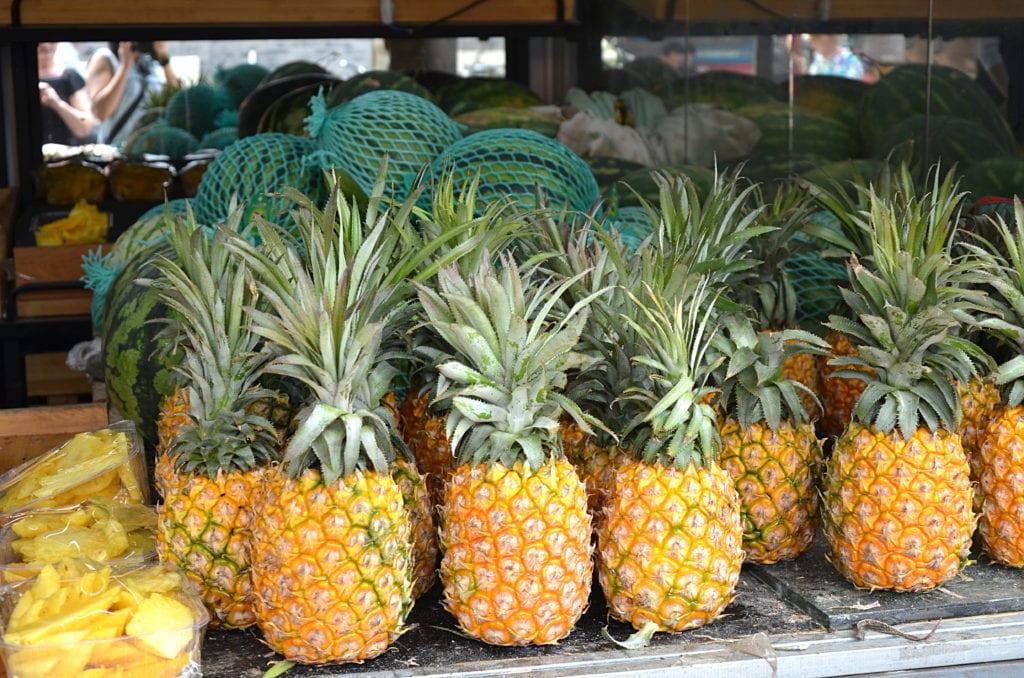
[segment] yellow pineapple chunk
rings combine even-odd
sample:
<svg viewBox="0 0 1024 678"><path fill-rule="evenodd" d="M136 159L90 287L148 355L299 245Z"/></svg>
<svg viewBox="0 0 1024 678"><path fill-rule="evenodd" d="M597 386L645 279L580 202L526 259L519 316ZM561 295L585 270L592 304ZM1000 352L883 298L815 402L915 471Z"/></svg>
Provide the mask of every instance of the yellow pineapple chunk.
<svg viewBox="0 0 1024 678"><path fill-rule="evenodd" d="M28 647L11 654L8 659L12 675L22 678L77 678L88 663L91 650L88 644L80 644L88 632L83 629L55 633L48 639L47 644L39 647ZM60 651L55 651L54 645L62 645Z"/></svg>
<svg viewBox="0 0 1024 678"><path fill-rule="evenodd" d="M176 657L184 651L192 640L194 633L192 627L195 621L192 611L184 604L174 599L159 593L153 593L141 601L132 618L128 623L125 630L130 635L137 636L141 645L150 649L158 655L168 659Z"/></svg>
<svg viewBox="0 0 1024 678"><path fill-rule="evenodd" d="M97 431L77 434L62 446L50 452L28 466L5 487L0 488L0 512L7 512L30 505L37 506L61 506L72 505L96 496L106 496L117 499L142 501L142 493L136 481L131 482L135 490L123 487L118 471L119 467L127 465L131 448L128 436L121 430L102 429Z"/></svg>
<svg viewBox="0 0 1024 678"><path fill-rule="evenodd" d="M99 668L91 668L87 669L80 674L80 678L124 678L123 668L117 667L113 668L101 667Z"/></svg>

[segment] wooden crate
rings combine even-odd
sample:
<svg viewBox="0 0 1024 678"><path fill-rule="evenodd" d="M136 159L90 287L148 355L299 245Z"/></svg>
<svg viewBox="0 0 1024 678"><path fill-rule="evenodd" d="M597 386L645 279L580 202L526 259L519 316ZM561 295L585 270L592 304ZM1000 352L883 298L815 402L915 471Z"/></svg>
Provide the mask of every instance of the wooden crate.
<svg viewBox="0 0 1024 678"><path fill-rule="evenodd" d="M76 282L84 275L81 266L83 254L100 246L92 244L45 247L15 247L13 252L14 268L14 285L21 285L34 282ZM89 315L92 296L92 291L83 289L34 291L18 295L17 302L17 315L22 318L54 316Z"/></svg>
<svg viewBox="0 0 1024 678"><path fill-rule="evenodd" d="M52 403L57 399L69 399L76 402L79 395L92 395L93 391L92 385L83 373L72 370L66 366L67 352L46 352L25 354L26 394L27 398L47 398Z"/></svg>
<svg viewBox="0 0 1024 678"><path fill-rule="evenodd" d="M107 406L101 402L81 405L52 406L16 409L0 409L0 474L30 459L34 458L71 438L76 433L101 428L109 424Z"/></svg>

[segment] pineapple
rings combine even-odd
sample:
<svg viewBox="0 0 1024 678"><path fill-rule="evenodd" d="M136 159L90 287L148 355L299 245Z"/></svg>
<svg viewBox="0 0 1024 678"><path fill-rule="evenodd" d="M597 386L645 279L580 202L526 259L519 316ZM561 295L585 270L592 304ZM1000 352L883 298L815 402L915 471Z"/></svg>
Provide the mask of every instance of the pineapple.
<svg viewBox="0 0 1024 678"><path fill-rule="evenodd" d="M979 237L971 249L984 281L992 292L986 314L979 324L998 341L1001 361L994 374L994 379L999 388L999 403L984 414L988 421L979 437L973 461L979 492L979 534L982 547L994 561L1012 567L1024 567L1024 422L1024 205L1015 198L1015 225L1009 226L999 218L992 224L994 232L990 239Z"/></svg>
<svg viewBox="0 0 1024 678"><path fill-rule="evenodd" d="M424 214L415 238L408 241L410 253L421 257L413 278L418 282L430 280L441 265L458 264L463 271L475 271L494 253L504 251L524 229L523 213L510 202L490 201L484 208L477 204L478 178L473 179L457 191L452 178L441 179L433 192L429 214ZM445 485L455 465L455 458L446 434L447 411L443 403L436 401L437 385L436 358L444 348L444 342L428 324L406 333L412 340L412 354L422 360L412 380L417 387L409 390L401 412L402 434L420 470L426 475L432 506L443 505Z"/></svg>
<svg viewBox="0 0 1024 678"><path fill-rule="evenodd" d="M583 422L579 409L560 393L566 382L565 371L578 366L584 358L574 350L585 320L584 303L576 304L559 322L551 319L551 310L569 283L536 285L531 277L522 278L513 259L504 256L499 274L486 257L475 274L463 277L456 267L443 269L438 276L438 292L422 286L419 291L421 305L435 331L450 345L454 353L438 365L440 398L452 402L446 432L459 459L450 479L442 510L441 537L443 552L441 574L445 606L468 636L496 645L553 644L568 635L588 604L592 575L591 519L586 510L586 489L560 448L558 418L563 408Z"/></svg>
<svg viewBox="0 0 1024 678"><path fill-rule="evenodd" d="M932 589L950 580L966 565L975 524L968 464L958 433L961 407L954 381L966 381L974 370L970 357L980 351L957 334L975 302L968 285L971 267L950 254L958 202L950 174L941 182L936 171L932 192L920 199L908 192L887 199L871 194L869 218L873 234L870 267L853 254L849 263L850 289L842 291L853 313L852 319L832 315L829 325L852 339L857 355L833 360L838 367L857 366L871 369L848 374L867 383L846 432L837 440L827 468L823 506L824 530L835 568L858 588L919 591Z"/></svg>
<svg viewBox="0 0 1024 678"><path fill-rule="evenodd" d="M163 500L158 509L157 547L161 560L175 564L196 582L214 624L238 628L255 622L249 574L249 531L252 495L262 480L264 467L277 457L278 441L274 427L266 418L248 412L256 402L272 400L275 394L259 386L259 378L269 356L258 350L259 337L248 328L247 306L257 303L244 266L225 249L226 231L218 232L211 241L204 232L177 225L170 237L178 263L166 258L157 264L165 276L160 293L179 318L167 327L182 347L184 359L179 369L189 413L169 440L159 472Z"/></svg>
<svg viewBox="0 0 1024 678"><path fill-rule="evenodd" d="M623 396L637 403L642 411L621 434L621 445L633 454L617 468L610 496L598 528L598 577L612 616L629 623L645 638L657 631L677 632L702 626L717 617L731 600L739 576L743 558L739 497L730 477L714 460L719 442L715 410L707 402L707 377L716 364L705 359L713 311L705 283L671 305L651 291L646 299L634 298L638 310L627 320L641 341L634 358L652 371L652 388L633 387Z"/></svg>
<svg viewBox="0 0 1024 678"><path fill-rule="evenodd" d="M860 364L844 365L842 369L832 362L829 356L818 357L820 374L820 397L823 414L821 421L822 432L829 438L839 437L850 423L854 408L866 385L866 379L874 373L870 367ZM850 342L849 338L841 332L833 330L826 337L826 341L830 345L832 358L856 358L857 351ZM851 372L861 372L866 375L864 380L851 376Z"/></svg>
<svg viewBox="0 0 1024 678"><path fill-rule="evenodd" d="M768 564L797 557L811 545L818 523L818 494L816 482L822 456L821 447L800 397L806 386L786 377L783 366L789 355L825 353L824 342L815 336L801 331L756 332L747 318L734 315L723 320L723 331L716 338L716 348L726 359L721 370L720 410L728 413L720 425L721 447L719 463L733 479L739 494L744 522L743 548L748 562Z"/></svg>
<svg viewBox="0 0 1024 678"><path fill-rule="evenodd" d="M359 662L381 655L406 629L405 620L412 605L413 571L410 513L394 473L395 445L399 445L393 416L383 401L396 371L381 354L384 337L404 308L398 291L387 279L401 269L393 264L399 238L408 230L406 209L382 213L380 193L372 195L363 221L356 204L345 201L335 181L330 198L323 212L301 195L293 212L299 244L294 248L266 223L258 225L263 247L258 249L237 236L229 244L252 268L258 289L269 301L270 311L253 311L253 325L274 356L267 371L300 382L308 392L280 464L268 468L254 500L251 547L253 593L257 623L267 644L288 659L302 663Z"/></svg>

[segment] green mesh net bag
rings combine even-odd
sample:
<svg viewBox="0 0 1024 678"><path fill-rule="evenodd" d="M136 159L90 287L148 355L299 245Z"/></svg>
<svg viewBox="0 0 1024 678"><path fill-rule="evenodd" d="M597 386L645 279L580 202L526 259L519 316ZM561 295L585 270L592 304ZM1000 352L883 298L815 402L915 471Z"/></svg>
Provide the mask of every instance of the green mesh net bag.
<svg viewBox="0 0 1024 678"><path fill-rule="evenodd" d="M198 142L198 148L203 149L217 149L222 150L231 144L238 140L238 127L222 127L211 131L204 135Z"/></svg>
<svg viewBox="0 0 1024 678"><path fill-rule="evenodd" d="M820 248L811 247L794 253L786 262L784 266L798 298L798 316L797 320L802 327L813 330L828 319L829 314L834 313L841 308L842 298L839 290L848 280L846 266L841 262L824 258L821 252L827 247L823 241ZM831 212L822 211L814 214L811 219L820 225L836 229L840 228L838 220ZM806 240L810 237L799 233L794 237Z"/></svg>
<svg viewBox="0 0 1024 678"><path fill-rule="evenodd" d="M443 154L435 159L431 167L431 178L436 181L444 173L452 173L457 187L479 174L478 196L482 205L492 199L514 199L527 210L537 207L537 190L542 191L549 206L556 209L567 207L574 211L585 212L591 209L600 198L598 185L588 164L566 146L554 140L531 130L506 128L482 131L464 138L448 147Z"/></svg>
<svg viewBox="0 0 1024 678"><path fill-rule="evenodd" d="M165 112L165 118L170 125L187 131L197 138L218 126L215 122L218 114L231 106L228 95L219 87L203 83L199 83L182 89L175 93L168 102Z"/></svg>
<svg viewBox="0 0 1024 678"><path fill-rule="evenodd" d="M227 216L233 196L246 205L245 224L257 212L270 221L277 221L281 213L290 207L290 201L272 194L280 193L287 187L294 188L318 202L325 197L322 173L303 160L314 150L313 142L303 137L279 133L262 133L243 138L228 146L216 157L205 172L192 204L198 223L211 225L223 222Z"/></svg>
<svg viewBox="0 0 1024 678"><path fill-rule="evenodd" d="M191 134L185 130L163 124L154 124L137 130L126 140L123 150L127 156L140 156L144 154L152 154L165 155L175 159L181 158L196 150L199 146L198 140Z"/></svg>
<svg viewBox="0 0 1024 678"><path fill-rule="evenodd" d="M395 200L405 200L419 173L426 167L448 146L462 137L461 128L438 107L426 99L406 92L391 90L377 90L361 95L340 106L329 108L322 92L310 100L311 114L306 120L307 130L316 143L317 151L309 160L323 169L330 168L343 171L365 195L370 193L375 182L384 156L388 158L386 182Z"/></svg>
<svg viewBox="0 0 1024 678"><path fill-rule="evenodd" d="M621 207L614 216L608 219L608 225L617 231L624 244L631 252L636 250L646 238L654 232L654 226L650 216L644 208L635 206Z"/></svg>

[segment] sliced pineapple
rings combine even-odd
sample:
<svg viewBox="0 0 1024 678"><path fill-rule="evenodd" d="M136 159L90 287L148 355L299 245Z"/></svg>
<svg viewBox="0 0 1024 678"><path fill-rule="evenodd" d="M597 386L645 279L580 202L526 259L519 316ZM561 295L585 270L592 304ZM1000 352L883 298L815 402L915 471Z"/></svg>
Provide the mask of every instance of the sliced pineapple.
<svg viewBox="0 0 1024 678"><path fill-rule="evenodd" d="M150 649L158 655L170 659L179 655L187 648L194 635L192 627L195 620L192 611L184 604L174 599L159 593L154 593L141 601L125 630L129 635L138 636L140 644Z"/></svg>

